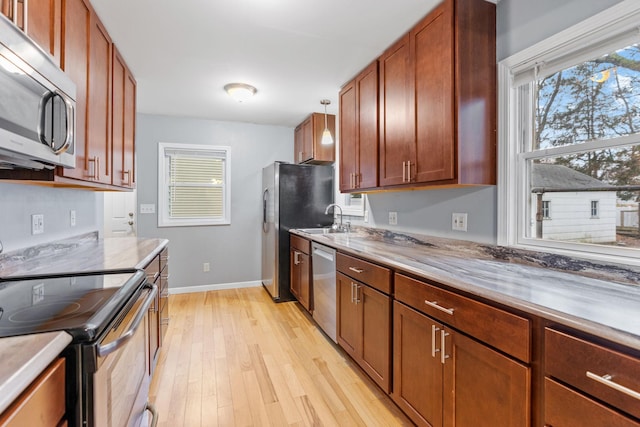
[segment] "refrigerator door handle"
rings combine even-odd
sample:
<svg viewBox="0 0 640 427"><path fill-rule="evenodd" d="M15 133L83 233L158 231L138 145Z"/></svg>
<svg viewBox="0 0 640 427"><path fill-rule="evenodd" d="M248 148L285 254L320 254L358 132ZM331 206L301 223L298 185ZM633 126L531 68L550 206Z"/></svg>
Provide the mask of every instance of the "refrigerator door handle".
<svg viewBox="0 0 640 427"><path fill-rule="evenodd" d="M263 192L263 220L262 227L265 234L268 230L267 215L267 208L268 192L268 188L265 188Z"/></svg>

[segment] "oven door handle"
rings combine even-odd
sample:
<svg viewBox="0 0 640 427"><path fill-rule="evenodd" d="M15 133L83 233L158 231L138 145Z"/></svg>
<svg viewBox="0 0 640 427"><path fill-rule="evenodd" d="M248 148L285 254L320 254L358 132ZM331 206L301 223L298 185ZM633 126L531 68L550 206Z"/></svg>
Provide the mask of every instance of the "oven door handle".
<svg viewBox="0 0 640 427"><path fill-rule="evenodd" d="M98 356L103 357L119 349L123 346L133 337L148 311L156 296L158 290L157 285L154 284L150 285L146 285L146 288L151 290L150 291L127 331L117 339L105 345L102 345L97 348L97 352Z"/></svg>

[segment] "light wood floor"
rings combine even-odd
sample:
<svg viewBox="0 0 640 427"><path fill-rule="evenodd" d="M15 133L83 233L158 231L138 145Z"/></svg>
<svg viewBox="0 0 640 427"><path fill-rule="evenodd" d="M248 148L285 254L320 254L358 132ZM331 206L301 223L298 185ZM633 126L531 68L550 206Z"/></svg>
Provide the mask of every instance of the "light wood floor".
<svg viewBox="0 0 640 427"><path fill-rule="evenodd" d="M343 351L319 331L311 319L297 303L273 303L262 287L176 295L170 296L170 324L151 387L150 398L160 413L159 426L344 426L385 426L412 425L385 393L376 387Z"/></svg>

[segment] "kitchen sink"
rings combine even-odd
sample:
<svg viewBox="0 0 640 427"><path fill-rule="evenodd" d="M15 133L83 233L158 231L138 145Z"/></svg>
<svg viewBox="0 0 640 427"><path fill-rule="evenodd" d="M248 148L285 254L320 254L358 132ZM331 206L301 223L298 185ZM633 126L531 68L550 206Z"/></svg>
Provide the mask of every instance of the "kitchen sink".
<svg viewBox="0 0 640 427"><path fill-rule="evenodd" d="M347 233L348 229L347 228L339 229L334 229L330 227L323 227L321 228L305 228L297 229L300 231L309 234L326 234L343 233Z"/></svg>

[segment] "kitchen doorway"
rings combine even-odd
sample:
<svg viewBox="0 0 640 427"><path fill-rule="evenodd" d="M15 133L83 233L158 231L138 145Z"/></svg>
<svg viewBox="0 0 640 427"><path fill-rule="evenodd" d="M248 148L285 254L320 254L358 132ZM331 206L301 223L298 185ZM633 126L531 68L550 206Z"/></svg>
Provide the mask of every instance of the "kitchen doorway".
<svg viewBox="0 0 640 427"><path fill-rule="evenodd" d="M137 235L137 215L136 206L137 194L135 189L134 191L110 192L104 192L104 237L133 237Z"/></svg>

